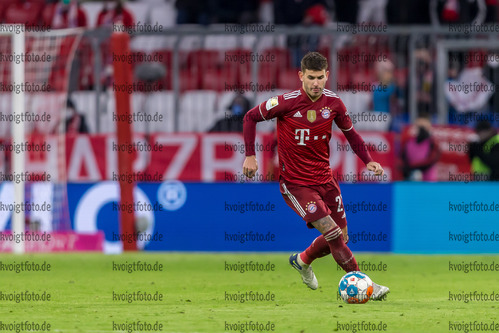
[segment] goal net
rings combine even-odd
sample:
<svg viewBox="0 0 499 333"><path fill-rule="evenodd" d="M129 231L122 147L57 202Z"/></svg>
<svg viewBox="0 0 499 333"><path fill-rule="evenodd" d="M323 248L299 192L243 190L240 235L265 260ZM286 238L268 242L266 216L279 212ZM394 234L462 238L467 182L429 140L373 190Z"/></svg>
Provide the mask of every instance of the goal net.
<svg viewBox="0 0 499 333"><path fill-rule="evenodd" d="M67 231L71 230L68 202L66 160L66 128L68 121L67 105L69 81L72 62L83 34L83 29L74 29L52 30L41 32L25 31L24 25L0 25L0 198L0 232L10 231L14 237L27 232L42 232ZM25 242L17 240L13 245L12 252L21 253L25 251Z"/></svg>

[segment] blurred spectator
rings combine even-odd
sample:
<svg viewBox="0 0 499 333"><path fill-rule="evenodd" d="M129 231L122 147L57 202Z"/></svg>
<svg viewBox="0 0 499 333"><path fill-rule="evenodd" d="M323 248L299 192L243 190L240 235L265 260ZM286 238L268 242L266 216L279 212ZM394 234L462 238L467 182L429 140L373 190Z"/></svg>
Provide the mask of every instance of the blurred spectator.
<svg viewBox="0 0 499 333"><path fill-rule="evenodd" d="M85 13L80 7L79 3L75 0L62 0L57 4L55 8L54 15L51 26L54 29L59 29L79 27L87 27L87 18Z"/></svg>
<svg viewBox="0 0 499 333"><path fill-rule="evenodd" d="M430 12L429 1L413 0L388 0L388 3L386 9L387 20L388 24L400 25L407 24L430 24Z"/></svg>
<svg viewBox="0 0 499 333"><path fill-rule="evenodd" d="M227 110L230 110L230 114L226 114L224 118L219 120L211 129L210 132L243 132L243 119L245 115L250 108L250 103L248 99L242 94L237 94L234 98L231 104L228 106Z"/></svg>
<svg viewBox="0 0 499 333"><path fill-rule="evenodd" d="M323 4L318 3L310 7L306 10L303 22L306 26L312 25L316 25L325 26L330 20L330 18L326 8Z"/></svg>
<svg viewBox="0 0 499 333"><path fill-rule="evenodd" d="M499 181L499 135L494 127L487 121L481 121L475 126L475 131L478 136L478 142L469 142L469 156L471 164L471 170L474 175L479 177L475 179Z"/></svg>
<svg viewBox="0 0 499 333"><path fill-rule="evenodd" d="M437 144L431 135L432 127L429 113L421 113L415 122L411 130L411 136L402 145L401 151L402 167L403 176L405 180L437 181L437 173L436 164L440 158L441 152Z"/></svg>
<svg viewBox="0 0 499 333"><path fill-rule="evenodd" d="M374 83L373 100L373 110L375 111L388 113L392 112L396 109L397 101L397 87L395 83L394 76L394 64L388 60L383 62L376 62L375 66L375 70L378 80L378 81Z"/></svg>
<svg viewBox="0 0 499 333"><path fill-rule="evenodd" d="M488 111L488 103L493 93L494 85L483 76L483 68L479 67L468 67L463 69L459 75L453 80L449 80L445 83L444 90L445 95L451 107L448 112L451 116L454 112L463 113L471 112L476 113L476 112L485 113ZM479 89L471 89L468 87L479 87Z"/></svg>
<svg viewBox="0 0 499 333"><path fill-rule="evenodd" d="M85 117L83 114L78 113L72 100L68 98L66 108L66 133L70 134L87 133L89 132Z"/></svg>
<svg viewBox="0 0 499 333"><path fill-rule="evenodd" d="M334 6L335 18L337 22L348 23L353 24L357 23L359 7L359 0L351 0L347 1L341 0L334 0Z"/></svg>
<svg viewBox="0 0 499 333"><path fill-rule="evenodd" d="M175 4L177 11L177 24L194 24L209 25L213 20L213 14L216 8L213 4L213 0L206 0L202 1L196 0L177 0Z"/></svg>
<svg viewBox="0 0 499 333"><path fill-rule="evenodd" d="M259 1L257 0L233 1L235 0L212 0L212 8L218 8L215 12L215 19L217 23L236 23L243 24L254 23L258 21L258 17Z"/></svg>
<svg viewBox="0 0 499 333"><path fill-rule="evenodd" d="M108 26L120 23L129 28L133 26L134 20L132 13L127 9L123 5L122 0L115 0L114 3L115 3L114 8L111 9L109 4L113 0L107 0L104 4L104 6L98 15L97 22L97 26Z"/></svg>
<svg viewBox="0 0 499 333"><path fill-rule="evenodd" d="M497 21L497 16L499 4L497 0L485 0L486 4L486 14L485 23L496 23Z"/></svg>
<svg viewBox="0 0 499 333"><path fill-rule="evenodd" d="M433 24L464 23L483 24L487 17L487 5L486 0L430 0L430 6L431 20ZM495 6L489 6L491 11Z"/></svg>
<svg viewBox="0 0 499 333"><path fill-rule="evenodd" d="M277 25L301 25L305 26L316 25L326 25L330 20L327 10L327 4L325 0L274 0L274 20ZM287 39L288 48L290 49L292 64L294 68L299 68L303 57L308 52L313 51L317 51L319 43L319 35L289 35Z"/></svg>
<svg viewBox="0 0 499 333"><path fill-rule="evenodd" d="M386 7L389 0L360 0L358 16L357 21L359 23L370 23L377 24L381 23L386 24L387 21L386 16Z"/></svg>
<svg viewBox="0 0 499 333"><path fill-rule="evenodd" d="M378 81L373 83L372 106L372 110L376 112L389 113L389 121L385 123L384 131L388 130L399 131L403 125L407 121L403 119L406 115L401 113L403 104L404 92L402 88L398 87L394 76L395 66L391 61L387 60L387 61L375 63L375 70Z"/></svg>
<svg viewBox="0 0 499 333"><path fill-rule="evenodd" d="M415 55L416 61L416 75L417 97L416 95L417 103L417 109L432 114L434 110L434 100L435 91L433 83L434 75L433 60L429 50L423 48L415 51Z"/></svg>

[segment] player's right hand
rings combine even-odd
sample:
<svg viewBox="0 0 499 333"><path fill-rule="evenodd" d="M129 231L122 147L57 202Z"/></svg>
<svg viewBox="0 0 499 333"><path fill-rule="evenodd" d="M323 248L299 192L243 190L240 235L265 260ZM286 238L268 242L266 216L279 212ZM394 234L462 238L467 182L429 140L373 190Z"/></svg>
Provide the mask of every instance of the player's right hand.
<svg viewBox="0 0 499 333"><path fill-rule="evenodd" d="M258 168L257 160L255 155L251 155L253 156L247 156L244 161L243 166L243 174L247 176L249 178L253 178L255 175Z"/></svg>
<svg viewBox="0 0 499 333"><path fill-rule="evenodd" d="M367 164L367 169L375 173L375 175L383 175L384 173L384 171L380 164L376 162L372 161Z"/></svg>

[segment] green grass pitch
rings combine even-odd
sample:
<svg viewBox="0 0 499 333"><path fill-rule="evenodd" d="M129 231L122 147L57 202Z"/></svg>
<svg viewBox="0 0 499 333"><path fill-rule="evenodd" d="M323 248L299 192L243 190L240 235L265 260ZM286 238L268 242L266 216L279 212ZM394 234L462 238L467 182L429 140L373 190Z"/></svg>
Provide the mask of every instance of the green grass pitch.
<svg viewBox="0 0 499 333"><path fill-rule="evenodd" d="M318 260L312 265L319 281L319 290L310 290L302 283L299 274L287 264L289 253L257 254L222 253L212 254L168 253L133 253L113 256L98 254L44 254L16 256L9 254L0 254L0 290L3 294L0 298L0 331L20 322L51 323L50 332L96 332L127 331L123 325L142 323L162 325L161 332L356 332L378 331L381 326L387 332L430 332L473 331L473 326L466 326L471 322L477 325L499 323L499 300L472 299L466 303L462 297L463 292L499 293L499 272L473 272L453 271L449 269L450 264L474 261L499 264L499 256L415 256L380 254L356 254L357 262L386 265L384 271L364 270L374 281L390 287L391 292L385 302L369 302L362 305L348 305L337 299L337 285L344 272L339 270L331 255ZM126 272L113 270L113 263L132 263L140 260L151 265L158 262L164 266L160 272ZM51 265L51 272L11 272L2 265L23 262L27 260L41 264L45 262ZM250 261L275 265L273 271L245 272L226 270L226 264L245 263ZM113 291L116 295L138 291L164 296L161 301L126 301L113 299ZM15 301L2 296L25 291L50 294L51 301ZM258 293L273 299L234 301L229 298L245 292ZM449 300L449 292L462 295L460 300ZM253 325L257 322L265 326L260 331ZM133 330L147 332L143 325Z"/></svg>

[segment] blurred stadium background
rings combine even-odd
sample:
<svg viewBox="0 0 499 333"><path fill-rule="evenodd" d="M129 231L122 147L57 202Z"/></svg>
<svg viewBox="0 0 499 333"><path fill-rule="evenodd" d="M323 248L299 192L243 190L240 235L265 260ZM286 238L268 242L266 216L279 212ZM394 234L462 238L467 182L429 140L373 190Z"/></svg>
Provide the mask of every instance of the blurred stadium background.
<svg viewBox="0 0 499 333"><path fill-rule="evenodd" d="M32 30L26 33L26 52L35 55L52 54L52 61L25 61L25 81L51 85L51 92L24 92L26 112L52 115L51 122L25 122L23 126L28 142L51 142L53 151L25 153L25 170L35 174L52 173L52 182L23 182L26 201L52 203L52 211L25 212L25 230L54 233L60 242L28 245L27 251L67 251L94 250L118 254L125 247L118 237L129 229L146 236L162 235L162 240L137 241L136 248L154 251L287 251L305 248L315 235L303 237L304 225L284 203L276 186L275 122L259 123L257 136L262 148L258 153L262 179L255 181L242 177L242 116L253 106L279 94L300 88L299 61L307 51L319 51L328 58L330 74L327 87L341 96L363 138L375 147L371 153L384 166L387 176L380 180L365 179L365 168L345 145L346 140L335 131L331 145L331 164L341 183L351 233L359 236L351 244L352 250L409 253L497 253L496 242L475 242L473 248L464 239L465 233L479 231L492 238L498 210L490 209L465 214L467 202L491 204L497 189L497 155L490 155L492 162L479 172L488 174L487 181L476 181L471 165L469 142L478 141L476 127L490 132L499 125L499 94L494 90L499 81L498 1L493 0L455 1L379 0L345 1L320 0L228 1L151 0L118 2L80 1L0 1L0 21L4 24L24 24ZM128 123L115 120L129 113L136 119L130 123L132 141L162 148L155 151L127 151L125 163L116 150L119 127L126 132ZM12 82L13 62L2 58L0 73L0 113L7 116L13 112L13 94L5 87ZM163 209L122 211L116 208L121 196L133 193L136 201L162 205ZM1 171L5 176L14 173L12 152L0 150ZM4 145L13 141L12 121L0 121L0 136ZM412 228L424 221L434 229L428 237L414 240ZM3 203L13 203L13 182L2 181L0 196ZM241 241L241 233L275 234L274 241ZM0 35L0 51L4 57L13 53L11 34ZM11 231L13 211L0 211L0 231ZM112 35L131 36L122 46L112 46ZM137 179L129 182L119 170L128 165ZM119 109L124 88L130 102L130 110ZM13 242L1 241L1 251L12 251ZM117 70L130 79L124 84L116 79ZM461 240L454 241L450 233L460 235ZM489 120L491 129L482 123L483 119ZM469 230L469 223L480 220Z"/></svg>

